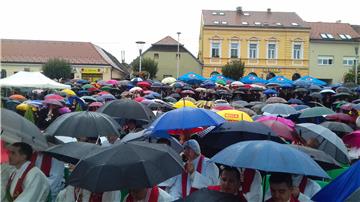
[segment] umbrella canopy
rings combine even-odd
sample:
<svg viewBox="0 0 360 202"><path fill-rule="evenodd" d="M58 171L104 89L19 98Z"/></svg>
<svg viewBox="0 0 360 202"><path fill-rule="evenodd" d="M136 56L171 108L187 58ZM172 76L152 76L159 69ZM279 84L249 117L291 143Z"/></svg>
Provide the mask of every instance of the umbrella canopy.
<svg viewBox="0 0 360 202"><path fill-rule="evenodd" d="M164 78L161 82L161 83L166 84L168 85L176 82L176 79L172 77L168 77Z"/></svg>
<svg viewBox="0 0 360 202"><path fill-rule="evenodd" d="M360 148L360 130L356 130L358 131L355 131L347 135L346 135L342 138L344 143L350 148L354 147L359 148Z"/></svg>
<svg viewBox="0 0 360 202"><path fill-rule="evenodd" d="M202 82L206 80L206 78L205 78L200 75L193 72L188 72L190 73L187 73L179 77L178 80L182 81L189 84L201 84Z"/></svg>
<svg viewBox="0 0 360 202"><path fill-rule="evenodd" d="M182 108L176 109L165 113L160 117L154 121L150 127L153 133L158 133L155 135L163 134L170 130L175 130L179 129L183 130L186 129L190 129L199 127L214 126L218 126L226 121L219 115L212 111L204 109L198 108L184 107Z"/></svg>
<svg viewBox="0 0 360 202"><path fill-rule="evenodd" d="M44 97L46 101L48 99L53 99L61 101L64 100L64 97L61 96L56 94L49 94Z"/></svg>
<svg viewBox="0 0 360 202"><path fill-rule="evenodd" d="M212 130L206 134L203 138L199 139L199 142L203 149L202 153L207 156L210 157L214 155L223 149L233 144L241 141L254 140L270 140L278 142L283 144L283 142L275 132L265 125L258 122L253 122L242 121L238 122L226 122Z"/></svg>
<svg viewBox="0 0 360 202"><path fill-rule="evenodd" d="M336 113L332 110L326 107L311 107L313 108L304 109L301 113L299 117L300 118L307 118L318 117L326 115L334 114Z"/></svg>
<svg viewBox="0 0 360 202"><path fill-rule="evenodd" d="M267 81L268 83L272 83L281 85L290 84L292 85L293 83L293 81L286 78L287 77L281 76L276 76L272 78Z"/></svg>
<svg viewBox="0 0 360 202"><path fill-rule="evenodd" d="M308 76L304 76L295 81L304 81L310 84L311 85L323 86L327 85L327 83L321 80L314 77Z"/></svg>
<svg viewBox="0 0 360 202"><path fill-rule="evenodd" d="M266 140L257 140L253 141L247 141L234 144L221 151L210 159L214 162L229 166L253 169L269 172L280 172L310 176L315 176L325 178L329 178L326 172L313 160L308 155L289 146Z"/></svg>
<svg viewBox="0 0 360 202"><path fill-rule="evenodd" d="M300 136L306 140L311 139L309 138L314 138L319 142L319 146L318 149L321 150L330 155L336 160L341 163L347 164L349 163L349 159L347 150L344 143L343 142L337 135L330 130L320 125L315 124L311 123L304 123L302 124L297 124L295 127L299 135Z"/></svg>
<svg viewBox="0 0 360 202"><path fill-rule="evenodd" d="M225 119L229 121L246 121L253 122L253 120L247 113L237 110L223 110L221 111L215 112Z"/></svg>
<svg viewBox="0 0 360 202"><path fill-rule="evenodd" d="M325 116L326 119L331 121L335 121L349 123L353 123L354 121L354 120L350 115L342 113L334 113L336 114L332 114Z"/></svg>
<svg viewBox="0 0 360 202"><path fill-rule="evenodd" d="M195 192L182 199L177 200L174 202L197 202L201 201L212 202L238 202L240 198L231 194L221 192L212 190L207 189L209 188L204 188L199 190L198 190Z"/></svg>
<svg viewBox="0 0 360 202"><path fill-rule="evenodd" d="M55 136L83 137L94 137L114 135L120 136L118 130L120 126L116 121L109 116L103 113L86 111L80 112L74 112L65 114L59 117L53 122L48 126L44 132L48 135Z"/></svg>
<svg viewBox="0 0 360 202"><path fill-rule="evenodd" d="M126 143L120 143L86 157L79 162L69 178L69 184L78 187L84 188L93 192L103 192L124 189L137 189L141 188L152 187L168 179L181 173L183 169L181 157L172 149L164 144L156 144L145 142L130 142ZM165 163L158 163L160 162L167 162Z"/></svg>
<svg viewBox="0 0 360 202"><path fill-rule="evenodd" d="M173 103L173 107L178 109L180 108L187 107L196 108L196 106L193 102L186 100L181 100L179 101L174 104Z"/></svg>
<svg viewBox="0 0 360 202"><path fill-rule="evenodd" d="M46 139L41 133L37 126L23 117L16 113L12 111L5 109L1 108L1 139L7 142L11 143L20 142L24 142L31 145L34 149L39 150L45 150L48 146Z"/></svg>
<svg viewBox="0 0 360 202"><path fill-rule="evenodd" d="M278 97L271 97L267 99L265 103L267 104L282 103L287 103L287 102L284 98Z"/></svg>
<svg viewBox="0 0 360 202"><path fill-rule="evenodd" d="M289 104L293 104L302 105L304 104L304 102L298 99L292 98L287 101Z"/></svg>
<svg viewBox="0 0 360 202"><path fill-rule="evenodd" d="M143 82L138 82L137 85L138 86L142 88L150 88L151 86L151 84L150 83L146 81L141 81Z"/></svg>
<svg viewBox="0 0 360 202"><path fill-rule="evenodd" d="M23 95L17 94L16 94L9 96L10 101L11 100L15 100L22 101L27 100Z"/></svg>
<svg viewBox="0 0 360 202"><path fill-rule="evenodd" d="M353 129L351 127L344 123L332 121L327 121L322 123L319 125L325 126L323 127L327 128L337 134L344 133L349 133L353 132Z"/></svg>
<svg viewBox="0 0 360 202"><path fill-rule="evenodd" d="M293 145L289 145L294 148L307 154L321 166L324 170L328 170L337 169L342 167L340 163L339 163L332 157L324 152L320 150L315 149L308 147L297 145Z"/></svg>
<svg viewBox="0 0 360 202"><path fill-rule="evenodd" d="M360 197L360 187L355 191L347 198L346 198L345 202L358 202L358 200Z"/></svg>
<svg viewBox="0 0 360 202"><path fill-rule="evenodd" d="M66 93L67 96L76 96L76 94L73 90L69 89L65 89L60 92L62 92Z"/></svg>
<svg viewBox="0 0 360 202"><path fill-rule="evenodd" d="M77 164L79 160L87 156L100 150L102 147L96 144L83 142L68 142L70 143L66 143L53 146L44 151L44 153L48 154L53 157L61 161L75 165Z"/></svg>
<svg viewBox="0 0 360 202"><path fill-rule="evenodd" d="M83 96L80 98L86 102L96 102L97 101L96 98L95 98L91 96Z"/></svg>
<svg viewBox="0 0 360 202"><path fill-rule="evenodd" d="M269 127L270 128L277 134L281 137L287 140L293 141L295 139L294 136L294 125L295 125L292 121L279 117L262 117L258 119L257 118L256 122L259 122Z"/></svg>
<svg viewBox="0 0 360 202"><path fill-rule="evenodd" d="M104 113L116 119L120 119L122 120L127 119L131 119L145 122L146 123L152 122L152 121L155 117L154 113L147 107L144 105L140 103L133 100L125 99L119 99L121 100L116 100L108 102L103 106L96 111L99 112Z"/></svg>
<svg viewBox="0 0 360 202"><path fill-rule="evenodd" d="M312 200L322 202L332 202L343 201L346 199L354 192L360 187L360 161L357 161L357 162L339 176L336 178L329 184L325 187L320 190L312 199Z"/></svg>
<svg viewBox="0 0 360 202"><path fill-rule="evenodd" d="M252 84L257 83L266 84L267 82L267 81L254 75L248 75L242 78L241 79L240 81L246 84Z"/></svg>
<svg viewBox="0 0 360 202"><path fill-rule="evenodd" d="M264 106L261 110L266 113L276 115L287 116L292 114L296 114L297 113L295 109L287 104L276 103L274 104L268 104Z"/></svg>
<svg viewBox="0 0 360 202"><path fill-rule="evenodd" d="M61 106L59 107L63 106L63 103L55 99L47 99L42 103L49 105L50 105Z"/></svg>

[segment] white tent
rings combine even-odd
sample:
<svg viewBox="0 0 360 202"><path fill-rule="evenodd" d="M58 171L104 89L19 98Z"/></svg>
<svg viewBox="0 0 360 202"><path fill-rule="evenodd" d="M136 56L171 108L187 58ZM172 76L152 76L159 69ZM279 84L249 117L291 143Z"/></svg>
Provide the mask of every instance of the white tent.
<svg viewBox="0 0 360 202"><path fill-rule="evenodd" d="M72 86L62 84L54 81L39 72L28 72L20 71L20 72L0 80L0 87L21 87L36 88L57 89L63 89L68 88L69 90Z"/></svg>

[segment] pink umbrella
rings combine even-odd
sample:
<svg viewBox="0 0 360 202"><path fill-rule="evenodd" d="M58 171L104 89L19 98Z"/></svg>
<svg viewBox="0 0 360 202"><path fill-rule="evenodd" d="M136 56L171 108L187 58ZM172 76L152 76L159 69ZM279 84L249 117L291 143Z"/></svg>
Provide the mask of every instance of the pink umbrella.
<svg viewBox="0 0 360 202"><path fill-rule="evenodd" d="M108 84L117 85L118 83L118 81L116 80L109 80L105 82Z"/></svg>
<svg viewBox="0 0 360 202"><path fill-rule="evenodd" d="M140 81L142 82L138 82L137 85L138 86L144 88L150 88L151 86L151 84L149 82L145 81Z"/></svg>
<svg viewBox="0 0 360 202"><path fill-rule="evenodd" d="M268 118L270 119L260 120L262 119L257 119L256 122L260 122L269 127L279 136L285 139L290 141L294 141L295 140L294 136L293 136L295 132L294 127L289 127L291 126L287 125L291 123L286 121L283 124L284 120L280 121L277 121L279 120ZM273 117L278 119L281 117Z"/></svg>
<svg viewBox="0 0 360 202"><path fill-rule="evenodd" d="M345 135L342 139L346 146L350 148L357 147L355 148L360 148L360 130L356 130L358 131L355 131L347 135Z"/></svg>
<svg viewBox="0 0 360 202"><path fill-rule="evenodd" d="M324 118L328 119L326 120L335 121L348 123L352 123L355 122L354 117L353 119L350 115L342 113L335 113L337 114L332 114L328 115Z"/></svg>
<svg viewBox="0 0 360 202"><path fill-rule="evenodd" d="M278 121L284 124L285 124L291 128L294 129L295 125L296 124L292 121L288 119L280 117L270 116L264 116L259 118L256 120L260 122L262 121L273 120Z"/></svg>
<svg viewBox="0 0 360 202"><path fill-rule="evenodd" d="M93 102L88 106L91 107L99 107L103 106L103 103L99 102Z"/></svg>
<svg viewBox="0 0 360 202"><path fill-rule="evenodd" d="M72 111L67 107L61 107L63 108L59 108L59 110L58 110L60 114L70 113Z"/></svg>
<svg viewBox="0 0 360 202"><path fill-rule="evenodd" d="M142 102L145 98L141 97L136 97L134 100L138 102Z"/></svg>
<svg viewBox="0 0 360 202"><path fill-rule="evenodd" d="M63 105L60 101L53 99L47 99L42 103L49 105L53 105L62 107Z"/></svg>
<svg viewBox="0 0 360 202"><path fill-rule="evenodd" d="M58 100L59 101L64 100L64 97L61 96L56 94L50 94L45 96L45 100L51 99Z"/></svg>
<svg viewBox="0 0 360 202"><path fill-rule="evenodd" d="M234 109L230 104L226 103L227 104L216 104L213 108L212 106L212 110L219 111L226 110L230 110Z"/></svg>
<svg viewBox="0 0 360 202"><path fill-rule="evenodd" d="M182 93L180 94L194 94L192 95L196 94L191 90L184 90L180 92Z"/></svg>
<svg viewBox="0 0 360 202"><path fill-rule="evenodd" d="M147 90L142 92L146 95L154 92L150 90Z"/></svg>
<svg viewBox="0 0 360 202"><path fill-rule="evenodd" d="M100 92L96 95L101 95L110 94L110 93L106 91L101 91L103 92Z"/></svg>

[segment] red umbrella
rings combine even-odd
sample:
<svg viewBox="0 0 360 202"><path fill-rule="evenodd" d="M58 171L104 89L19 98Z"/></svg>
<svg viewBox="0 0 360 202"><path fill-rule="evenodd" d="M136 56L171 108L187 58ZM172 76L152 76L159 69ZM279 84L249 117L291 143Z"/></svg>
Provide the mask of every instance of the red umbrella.
<svg viewBox="0 0 360 202"><path fill-rule="evenodd" d="M360 148L360 130L356 130L358 131L355 131L349 134L344 136L342 139L346 146L350 148L354 147L359 148Z"/></svg>
<svg viewBox="0 0 360 202"><path fill-rule="evenodd" d="M295 132L294 128L289 126L289 125L275 119L273 120L269 119L265 120L264 119L262 120L260 119L255 121L260 122L269 127L279 136L285 139L286 140L293 141L295 140L294 135Z"/></svg>
<svg viewBox="0 0 360 202"><path fill-rule="evenodd" d="M197 133L202 131L205 129L202 127L196 127L198 128L186 129L181 129L173 130L169 130L168 133L172 135L189 135Z"/></svg>
<svg viewBox="0 0 360 202"><path fill-rule="evenodd" d="M142 92L146 95L154 92L150 90L147 90Z"/></svg>
<svg viewBox="0 0 360 202"><path fill-rule="evenodd" d="M86 89L90 92L99 91L100 91L98 88L93 87L93 88Z"/></svg>
<svg viewBox="0 0 360 202"><path fill-rule="evenodd" d="M141 102L146 98L142 97L136 97L134 100L138 102Z"/></svg>
<svg viewBox="0 0 360 202"><path fill-rule="evenodd" d="M180 92L182 93L180 94L194 94L192 95L196 94L191 90L184 90Z"/></svg>
<svg viewBox="0 0 360 202"><path fill-rule="evenodd" d="M110 94L110 93L106 91L102 91L97 94L97 95L101 95Z"/></svg>
<svg viewBox="0 0 360 202"><path fill-rule="evenodd" d="M150 88L151 86L151 84L149 82L145 81L140 81L142 82L138 82L137 85L138 86L142 88Z"/></svg>
<svg viewBox="0 0 360 202"><path fill-rule="evenodd" d="M99 107L103 106L103 103L99 102L93 102L88 106L91 107Z"/></svg>
<svg viewBox="0 0 360 202"><path fill-rule="evenodd" d="M45 100L52 99L60 101L64 100L64 97L61 96L56 94L53 94L45 96Z"/></svg>
<svg viewBox="0 0 360 202"><path fill-rule="evenodd" d="M117 85L118 83L118 81L116 80L109 80L105 82L108 84Z"/></svg>
<svg viewBox="0 0 360 202"><path fill-rule="evenodd" d="M337 114L332 114L328 115L324 118L328 119L326 120L335 121L348 123L352 123L356 121L350 116L350 115L342 113L335 113Z"/></svg>

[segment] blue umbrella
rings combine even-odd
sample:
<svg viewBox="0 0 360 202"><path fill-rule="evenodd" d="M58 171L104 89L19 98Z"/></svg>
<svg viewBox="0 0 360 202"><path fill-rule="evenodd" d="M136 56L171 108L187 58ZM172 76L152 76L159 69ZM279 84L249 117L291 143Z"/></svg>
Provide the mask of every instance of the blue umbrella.
<svg viewBox="0 0 360 202"><path fill-rule="evenodd" d="M266 84L267 82L267 81L254 75L250 74L250 75L244 77L240 80L242 83L249 84L259 83Z"/></svg>
<svg viewBox="0 0 360 202"><path fill-rule="evenodd" d="M234 80L229 78L228 78L220 74L217 74L210 77L211 82L212 81L215 82L219 80L224 80L226 83L231 82Z"/></svg>
<svg viewBox="0 0 360 202"><path fill-rule="evenodd" d="M290 104L295 104L302 105L305 103L302 101L298 99L292 98L288 100L289 105Z"/></svg>
<svg viewBox="0 0 360 202"><path fill-rule="evenodd" d="M206 88L215 88L216 86L215 82L214 82L210 80L206 80L199 86Z"/></svg>
<svg viewBox="0 0 360 202"><path fill-rule="evenodd" d="M78 96L84 96L89 94L90 93L86 90L80 90L76 92Z"/></svg>
<svg viewBox="0 0 360 202"><path fill-rule="evenodd" d="M320 202L339 202L344 201L355 191L360 187L360 161L358 161L354 164L348 169L343 173L336 178L329 184L318 192L312 199L312 200Z"/></svg>
<svg viewBox="0 0 360 202"><path fill-rule="evenodd" d="M295 81L294 82L293 84L298 87L305 88L309 88L311 84L311 83L304 80L301 80L299 79Z"/></svg>
<svg viewBox="0 0 360 202"><path fill-rule="evenodd" d="M193 72L188 72L190 73L187 73L179 77L178 80L182 81L189 84L201 84L202 82L206 80L206 78L205 78L200 75Z"/></svg>
<svg viewBox="0 0 360 202"><path fill-rule="evenodd" d="M212 111L204 109L187 107L183 107L178 109L172 110L164 114L154 121L150 127L151 131L156 135L154 136L159 136L168 137L167 132L168 130L189 129L206 126L217 126L225 122L226 120L216 113Z"/></svg>
<svg viewBox="0 0 360 202"><path fill-rule="evenodd" d="M234 144L221 151L211 158L212 161L217 163L234 167L247 168L270 172L280 172L310 176L315 176L325 178L329 178L326 172L308 155L288 145L280 144L272 141L264 140L247 141Z"/></svg>
<svg viewBox="0 0 360 202"><path fill-rule="evenodd" d="M79 80L77 81L76 82L76 83L81 84L91 83L87 80Z"/></svg>
<svg viewBox="0 0 360 202"><path fill-rule="evenodd" d="M73 103L75 99L79 105L80 104L81 107L84 107L86 105L84 101L84 100L81 99L77 96L72 96L68 98L68 102L69 102L71 106Z"/></svg>
<svg viewBox="0 0 360 202"><path fill-rule="evenodd" d="M143 97L150 100L155 99L155 96L151 94L147 94L149 95L146 95Z"/></svg>
<svg viewBox="0 0 360 202"><path fill-rule="evenodd" d="M149 94L156 98L161 98L161 95L159 93L155 92L152 92Z"/></svg>
<svg viewBox="0 0 360 202"><path fill-rule="evenodd" d="M309 76L306 76L302 77L295 81L304 81L308 83L309 85L313 84L314 85L323 86L327 85L327 83L321 80L314 77Z"/></svg>
<svg viewBox="0 0 360 202"><path fill-rule="evenodd" d="M100 96L98 96L105 100L115 100L116 99L114 95L110 94L104 94Z"/></svg>
<svg viewBox="0 0 360 202"><path fill-rule="evenodd" d="M278 92L276 90L272 89L266 89L263 93L267 95L273 94L277 94Z"/></svg>
<svg viewBox="0 0 360 202"><path fill-rule="evenodd" d="M283 76L275 76L277 77L273 77L273 78L268 80L268 83L273 83L281 85L288 84L293 84L293 81L290 80Z"/></svg>

